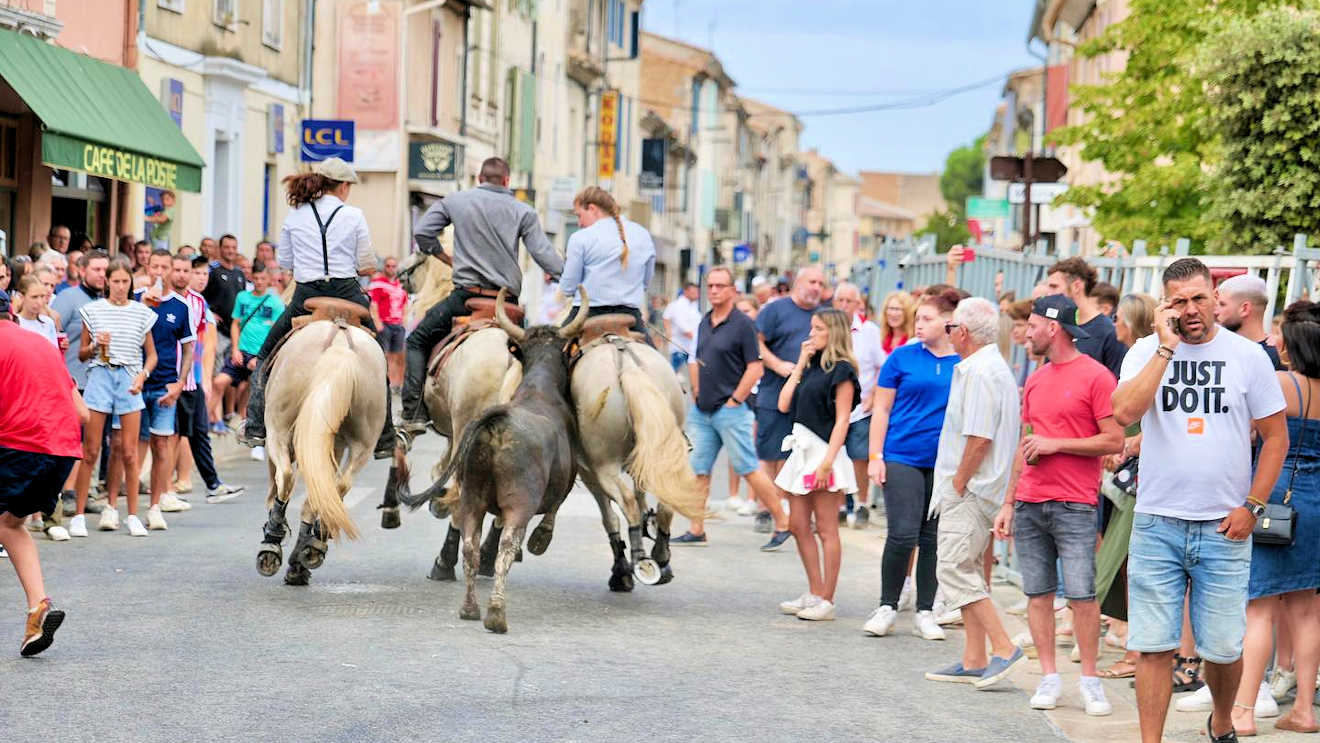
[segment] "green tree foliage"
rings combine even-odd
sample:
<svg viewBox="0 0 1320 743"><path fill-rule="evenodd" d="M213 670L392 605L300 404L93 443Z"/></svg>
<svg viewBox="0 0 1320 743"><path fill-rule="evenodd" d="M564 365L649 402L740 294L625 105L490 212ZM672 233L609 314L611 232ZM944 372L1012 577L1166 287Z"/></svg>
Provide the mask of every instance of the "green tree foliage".
<svg viewBox="0 0 1320 743"><path fill-rule="evenodd" d="M945 210L931 214L924 225L918 229L916 235L935 234L939 253L947 251L951 246L969 241L971 236L966 223L966 200L968 196L979 196L983 191L984 168L986 159L985 150L986 135L982 135L968 145L960 146L949 153L939 182L941 193L947 205Z"/></svg>
<svg viewBox="0 0 1320 743"><path fill-rule="evenodd" d="M1213 173L1215 192L1210 212L1213 219L1228 228L1217 244L1234 251L1265 250L1290 243L1295 232L1320 236L1320 12L1289 9L1269 9L1253 17L1229 19L1222 32L1207 40L1200 52L1197 73L1203 77L1208 106L1206 115L1207 133L1218 140L1222 154Z"/></svg>
<svg viewBox="0 0 1320 743"><path fill-rule="evenodd" d="M971 236L967 226L962 207L955 213L950 202L950 208L930 215L924 225L918 230L917 235L933 234L936 238L936 252L945 252L954 245L968 242Z"/></svg>
<svg viewBox="0 0 1320 743"><path fill-rule="evenodd" d="M1218 162L1218 142L1207 134L1209 112L1205 90L1194 69L1200 45L1233 19L1251 18L1267 7L1291 4L1288 0L1131 0L1131 15L1079 47L1078 53L1089 58L1124 49L1128 55L1124 70L1098 85L1072 87L1073 102L1086 114L1085 122L1052 132L1051 139L1064 145L1080 145L1083 159L1100 162L1114 178L1103 186L1073 187L1061 200L1093 209L1092 223L1104 237L1128 243L1140 237L1155 242L1185 236L1202 245L1223 235L1224 222L1210 206L1214 197L1214 180L1205 164Z"/></svg>

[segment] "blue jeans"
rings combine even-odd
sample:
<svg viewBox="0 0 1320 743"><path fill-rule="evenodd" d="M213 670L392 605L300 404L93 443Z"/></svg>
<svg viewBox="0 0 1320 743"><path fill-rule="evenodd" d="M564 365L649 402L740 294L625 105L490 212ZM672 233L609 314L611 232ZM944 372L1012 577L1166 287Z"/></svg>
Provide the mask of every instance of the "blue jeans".
<svg viewBox="0 0 1320 743"><path fill-rule="evenodd" d="M1130 632L1127 649L1151 653L1165 652L1179 647L1185 594L1190 583L1189 607L1197 654L1209 662L1226 665L1240 659L1245 626L1252 545L1250 538L1236 542L1217 532L1219 520L1193 521L1136 512L1129 548L1128 571Z"/></svg>
<svg viewBox="0 0 1320 743"><path fill-rule="evenodd" d="M141 392L133 393L128 391L131 387L135 374L124 367L112 367L100 365L91 365L88 371L88 379L84 393L84 401L88 408L97 412L116 415L136 412L143 409L144 403Z"/></svg>
<svg viewBox="0 0 1320 743"><path fill-rule="evenodd" d="M1033 596L1054 594L1061 579L1065 598L1077 601L1093 601L1096 596L1095 506L1075 502L1049 501L1037 503L1014 501L1013 538L1025 595Z"/></svg>
<svg viewBox="0 0 1320 743"><path fill-rule="evenodd" d="M176 431L177 408L178 400L169 406L162 406L160 400L167 394L167 389L162 387L157 389L144 390L142 395L145 403L145 408L143 412L143 420L139 435L142 440L146 440L151 436L173 436Z"/></svg>
<svg viewBox="0 0 1320 743"><path fill-rule="evenodd" d="M727 447L729 460L735 472L741 476L749 475L757 469L758 464L753 445L753 425L755 416L745 403L733 408L722 406L713 413L706 413L691 405L686 421L685 430L693 448L689 459L695 474L702 476L710 475L721 446Z"/></svg>

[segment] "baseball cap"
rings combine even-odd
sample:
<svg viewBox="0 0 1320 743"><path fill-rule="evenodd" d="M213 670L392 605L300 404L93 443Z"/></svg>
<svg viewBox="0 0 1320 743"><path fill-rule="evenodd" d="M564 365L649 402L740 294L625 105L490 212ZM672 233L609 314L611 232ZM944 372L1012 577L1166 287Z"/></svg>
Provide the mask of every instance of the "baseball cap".
<svg viewBox="0 0 1320 743"><path fill-rule="evenodd" d="M358 183L358 177L352 166L339 157L332 157L315 163L312 167L312 171L332 180L354 184Z"/></svg>
<svg viewBox="0 0 1320 743"><path fill-rule="evenodd" d="M1090 337L1077 323L1077 306L1063 294L1044 296L1035 300L1032 306L1032 313L1057 322L1076 340Z"/></svg>

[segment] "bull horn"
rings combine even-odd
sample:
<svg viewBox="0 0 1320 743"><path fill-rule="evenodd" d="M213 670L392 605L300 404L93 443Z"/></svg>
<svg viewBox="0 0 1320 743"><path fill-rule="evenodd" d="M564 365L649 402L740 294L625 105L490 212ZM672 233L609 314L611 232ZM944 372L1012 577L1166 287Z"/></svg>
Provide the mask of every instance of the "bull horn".
<svg viewBox="0 0 1320 743"><path fill-rule="evenodd" d="M525 338L525 331L509 320L504 310L504 305L507 292L507 288L501 288L498 293L495 306L495 316L498 324L506 333L510 338L519 343L523 342Z"/></svg>
<svg viewBox="0 0 1320 743"><path fill-rule="evenodd" d="M588 316L589 304L589 298L584 286L579 286L579 292L581 299L581 305L578 313L570 323L560 329L559 333L562 338L569 339L577 337L581 332Z"/></svg>

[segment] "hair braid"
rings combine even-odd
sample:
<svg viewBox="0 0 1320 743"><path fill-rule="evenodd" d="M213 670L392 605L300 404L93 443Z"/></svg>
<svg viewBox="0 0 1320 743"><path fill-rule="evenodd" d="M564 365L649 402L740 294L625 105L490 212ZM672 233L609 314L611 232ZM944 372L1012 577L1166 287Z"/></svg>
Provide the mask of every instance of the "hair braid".
<svg viewBox="0 0 1320 743"><path fill-rule="evenodd" d="M629 250L626 240L625 230L620 215L620 210L617 204L609 192L597 186L589 186L578 193L574 200L575 207L595 206L615 220L622 246L620 260L622 267L626 269L628 260Z"/></svg>
<svg viewBox="0 0 1320 743"><path fill-rule="evenodd" d="M622 245L620 257L620 261L622 268L626 269L627 267L629 252L629 248L626 240L625 229L616 207L616 210L611 214L616 224Z"/></svg>

